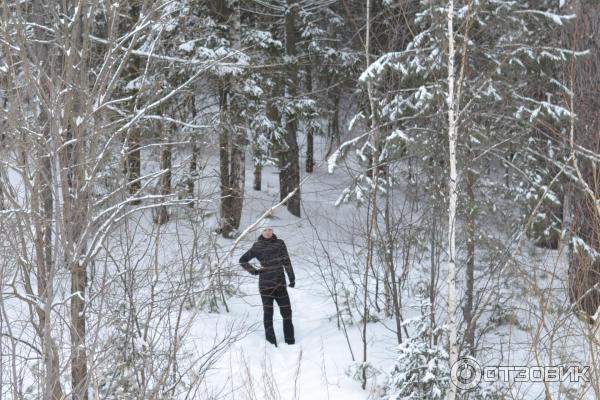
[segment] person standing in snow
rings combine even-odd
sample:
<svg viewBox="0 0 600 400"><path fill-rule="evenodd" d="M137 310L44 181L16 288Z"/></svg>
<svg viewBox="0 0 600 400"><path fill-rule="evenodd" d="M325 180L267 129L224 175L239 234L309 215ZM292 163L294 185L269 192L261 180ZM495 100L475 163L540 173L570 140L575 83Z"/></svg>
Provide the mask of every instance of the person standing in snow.
<svg viewBox="0 0 600 400"><path fill-rule="evenodd" d="M277 347L277 342L273 327L273 302L276 301L283 319L284 338L287 344L295 344L291 305L286 285L284 270L287 274L290 287L295 288L295 276L285 243L274 234L272 228L266 228L248 251L241 256L239 262L244 269L254 275L259 275L259 291L262 299L266 340ZM255 268L248 262L254 258L259 259L262 269Z"/></svg>

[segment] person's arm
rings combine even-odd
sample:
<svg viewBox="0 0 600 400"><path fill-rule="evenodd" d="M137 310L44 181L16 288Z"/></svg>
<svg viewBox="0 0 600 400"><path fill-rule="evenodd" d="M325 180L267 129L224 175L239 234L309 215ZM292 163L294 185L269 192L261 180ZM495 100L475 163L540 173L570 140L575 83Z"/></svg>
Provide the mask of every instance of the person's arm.
<svg viewBox="0 0 600 400"><path fill-rule="evenodd" d="M288 277L289 283L290 281L289 286L293 288L295 285L295 275L292 267L290 258L284 241L283 240L281 241L282 247L282 262L283 264Z"/></svg>
<svg viewBox="0 0 600 400"><path fill-rule="evenodd" d="M249 261L254 258L255 258L255 255L253 250L254 248L254 244L249 250L240 257L239 262L244 269L253 275L258 275L259 271L250 264Z"/></svg>

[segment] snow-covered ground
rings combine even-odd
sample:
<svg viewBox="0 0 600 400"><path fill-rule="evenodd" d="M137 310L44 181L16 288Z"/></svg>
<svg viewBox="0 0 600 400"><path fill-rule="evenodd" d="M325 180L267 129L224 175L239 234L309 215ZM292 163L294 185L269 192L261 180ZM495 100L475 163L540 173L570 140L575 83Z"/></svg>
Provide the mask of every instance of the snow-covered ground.
<svg viewBox="0 0 600 400"><path fill-rule="evenodd" d="M282 320L276 305L274 323L278 340L277 348L265 341L262 320L262 308L257 279L239 267L242 292L247 295L228 299L229 312L216 315L209 319L197 318L192 335L198 345L214 342L215 325L242 321L252 332L230 346L203 383L209 393L220 392L226 399L347 399L365 399L370 388L365 392L358 381L352 379L344 372L353 361L349 345L356 361L362 361L361 325L347 326L348 341L343 330L337 328L334 303L328 293L315 262L315 257L324 257L319 238L334 258L340 258L338 244L348 243L352 218L356 210L354 205L336 207L335 203L345 182L350 182L342 170L329 175L325 164L321 164L304 185L302 195L302 218L293 217L284 206L260 226L273 226L275 234L286 242L296 276L296 287L287 289L291 299L296 341L296 345L287 345L283 340ZM252 190L251 164L248 167L242 228L249 225L268 209L279 201L278 178L274 167L266 167L263 172L263 190L259 192ZM368 324L368 359L379 367L389 366L394 361L395 333L380 324ZM233 257L234 263L259 235L258 229L242 240ZM222 241L226 249L229 241Z"/></svg>
<svg viewBox="0 0 600 400"><path fill-rule="evenodd" d="M357 210L354 204L334 206L341 192L351 179L343 169L336 169L331 175L323 162L304 185L302 194L303 216L297 219L281 207L263 226L272 226L277 236L286 241L297 277L296 288L290 289L297 344L290 346L283 343L281 317L275 312L275 325L280 347L275 348L264 340L261 303L257 288L257 279L240 269L241 291L247 295L229 299L230 312L212 316L210 320L197 319L193 333L195 343L209 343L215 336L214 323L241 321L251 332L230 346L203 383L207 393L218 393L227 399L362 399L373 398L385 374L372 378L366 390L361 389L360 383L344 372L353 362L350 346L356 362L362 361L361 323L347 327L347 340L343 329L338 329L334 316L336 309L316 265L315 258L327 255L340 260L351 256L352 236L357 224ZM565 283L567 262L563 253L536 248L525 240L520 243L506 272L512 282L487 282L489 290L508 291L506 307L515 320L501 322L483 337L477 357L482 365L505 365L520 366L557 365L567 362L584 362L588 356L582 337L585 326L567 311ZM276 170L268 166L263 172L263 191L252 191L251 165L248 166L242 228L248 226L279 199ZM368 324L368 361L383 372L388 371L396 359L396 340L391 319ZM566 385L522 382L508 382L515 399L538 399L548 389L557 398L566 398ZM403 310L404 319L417 315L418 311L410 296L411 286L429 263L426 256L421 258L421 268L416 268L409 277ZM258 229L243 240L234 254L233 263L249 247L259 234ZM445 274L442 269L440 295L443 303ZM477 323L485 325L490 314L486 311ZM222 241L226 249L231 241ZM570 329L561 331L563 324Z"/></svg>
<svg viewBox="0 0 600 400"><path fill-rule="evenodd" d="M364 231L365 210L353 204L334 205L352 178L343 167L328 173L326 162L320 162L302 188L302 218L293 217L283 206L240 241L230 260L222 259L235 242L215 235L218 263L229 273L236 291L225 299L227 307L219 300L219 312L210 312L207 307L188 307L181 318L189 329L182 338L183 354L181 365L208 371L192 386L193 399L323 399L362 400L377 397L378 386L396 359L395 322L378 314L379 322L369 322L367 330L368 362L383 373L369 379L366 390L346 372L350 366L363 360L362 326L359 311L352 305L352 316L344 315L344 324L338 326L336 307L329 291L331 283L327 274L332 273L348 285L348 271L356 266L359 276L364 267ZM483 291L504 292L502 308L509 312L500 323L488 324L493 303L477 322L479 327L490 326L479 345L478 360L484 365L555 365L566 362L585 362L590 353L585 340L586 327L569 312L565 286L567 262L563 253L533 248L525 239L499 280L486 281L485 275L476 283L489 285ZM90 278L91 299L111 298L113 283L127 273L138 274L138 287L129 287L140 308L138 315L142 322L155 302L181 302L177 286L183 269L189 268L200 275L207 264L201 262L202 255L190 256L193 240L202 240L216 225L214 214L207 219L201 233L193 238L193 223L186 209L173 210L170 222L160 229L160 241L149 209L132 216L131 223L116 230L98 259L98 270L92 271ZM285 240L296 275L296 288L287 288L291 299L296 345L284 344L281 317L276 306L274 324L279 344L277 349L265 341L257 277L250 275L237 264L238 257L249 248L264 226L271 226L278 237ZM241 226L243 230L279 201L277 170L272 166L264 167L262 191L252 189L252 160L248 158L245 197ZM429 254L414 254L402 295L402 312L404 320L420 314L414 299L414 287L420 279L428 279ZM35 342L24 303L10 297L5 303L13 333L19 330L19 337ZM147 340L158 350L166 340L160 336L171 332L168 320L178 313L175 306L161 314L152 316ZM203 155L208 160L198 190L214 200L217 189L215 152L207 148ZM518 383L512 386L513 399L541 399L546 389L543 384ZM58 279L55 313L68 320L68 302L61 300L68 295L68 273L62 270ZM120 336L105 319L98 331L90 329L89 346ZM441 325L444 321L445 283L444 258L442 253L436 321ZM105 312L107 320L112 318L120 300L108 300L107 305L96 316L94 307L89 314L92 328ZM66 324L55 330L63 360L68 360L69 342ZM551 384L548 389L556 399L567 399L563 385ZM156 267L157 298L150 298L148 291ZM25 388L35 374L24 371ZM317 143L317 159L322 160L323 143ZM3 372L9 373L9 358L3 359ZM144 168L154 171L159 166L146 162ZM459 270L459 287L464 287L463 271ZM403 203L405 195L399 192L394 201ZM215 212L219 202L213 201L209 207ZM590 391L577 398L594 398ZM204 356L216 349L214 357ZM68 377L62 379L68 390Z"/></svg>

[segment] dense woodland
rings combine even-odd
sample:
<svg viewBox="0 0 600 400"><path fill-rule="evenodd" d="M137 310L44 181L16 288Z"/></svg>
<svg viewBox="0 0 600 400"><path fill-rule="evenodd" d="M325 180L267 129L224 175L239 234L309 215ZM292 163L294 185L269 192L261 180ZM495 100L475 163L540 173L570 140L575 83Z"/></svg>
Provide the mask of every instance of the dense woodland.
<svg viewBox="0 0 600 400"><path fill-rule="evenodd" d="M598 311L600 294L600 4L592 0L2 0L0 12L0 399L292 399L278 392L274 376L260 379L270 391L217 391L207 379L227 350L249 333L243 323L224 326L221 339L195 347L194 331L205 316L235 314L229 304L244 295L245 272L237 263L240 251L257 236L256 230L284 218L314 235L312 277L304 286L322 287L334 312L329 317L349 358L347 375L363 399L600 399ZM578 360L592 365L592 380L578 385L541 384L530 398L507 384L486 385L464 393L451 384L450 367L465 355L498 365L508 354L531 355L520 365L555 365ZM385 343L392 368L372 354L371 332L383 326L392 338ZM506 329L522 331L525 351L501 347L494 340ZM317 217L305 206L318 196L335 210ZM309 271L308 262L291 248L293 264ZM327 232L339 211L345 224ZM251 199L272 194L266 207ZM288 227L286 240L299 232Z"/></svg>

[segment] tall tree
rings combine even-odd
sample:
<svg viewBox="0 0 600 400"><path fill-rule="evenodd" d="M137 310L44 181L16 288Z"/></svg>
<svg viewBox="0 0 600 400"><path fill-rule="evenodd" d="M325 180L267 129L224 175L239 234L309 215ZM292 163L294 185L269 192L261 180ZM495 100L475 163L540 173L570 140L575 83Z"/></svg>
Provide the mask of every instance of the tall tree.
<svg viewBox="0 0 600 400"><path fill-rule="evenodd" d="M221 192L220 211L220 229L223 237L231 237L239 227L241 218L244 193L245 177L246 129L246 123L242 117L244 98L240 83L246 77L242 70L236 70L232 72L225 70L216 72L218 76L219 122L220 188ZM211 16L217 23L217 32L218 38L216 45L221 47L217 50L224 50L232 55L233 59L241 64L246 62L245 55L242 51L242 32L240 3L236 1L219 0L210 4ZM223 48L228 44L230 48Z"/></svg>
<svg viewBox="0 0 600 400"><path fill-rule="evenodd" d="M140 123L133 124L126 132L124 136L124 149L126 156L124 164L125 182L130 196L134 197L138 197L142 188L141 159L141 143L144 126ZM140 100L139 100L143 93L142 88L144 69L144 63L142 58L138 56L129 59L125 67L124 85L117 88L130 95L128 102L129 112L134 113L138 111ZM142 2L138 0L128 0L125 2L127 13L127 18L119 18L120 32L125 33L130 31L132 27L139 23L142 9ZM141 200L133 200L133 204L139 204Z"/></svg>
<svg viewBox="0 0 600 400"><path fill-rule="evenodd" d="M57 49L49 46L51 36L44 27L52 24L51 16L56 12L51 4L42 0L37 0L33 3L31 20L35 25L34 36L37 40L29 44L25 42L26 34L15 29L14 37L23 49L31 49L24 61L31 59L37 64L37 78L29 77L38 81L40 97L46 101L35 117L42 133L40 143L36 146L37 160L32 190L32 210L41 217L34 220L35 239L34 244L38 278L37 283L37 292L43 305L36 307L38 319L36 330L42 341L44 367L46 372L42 391L44 400L58 400L63 398L64 394L60 378L60 356L57 343L52 332L53 323L51 306L54 301L54 277L57 266L54 260L52 222L54 218L53 169L51 157L46 152L51 141L51 120L52 110L49 101L53 95L53 63L60 62ZM27 153L23 150L21 154L23 163L29 162ZM26 290L31 294L35 293L30 286L26 284ZM11 71L14 78L20 71L16 68Z"/></svg>
<svg viewBox="0 0 600 400"><path fill-rule="evenodd" d="M68 3L64 13L70 16L73 23L68 25L65 19L59 28L64 30L62 36L68 40L65 45L67 51L63 66L66 90L63 113L64 121L62 125L66 127L65 145L60 155L62 176L63 214L67 243L78 244L72 247L68 246L64 249L66 261L71 272L71 382L74 400L88 400L88 361L86 339L86 331L87 319L85 309L87 301L87 263L86 259L87 243L82 238L83 229L88 218L89 202L89 194L86 189L86 149L89 133L87 127L85 104L89 103L88 95L89 91L88 73L90 52L89 36L91 31L93 5L88 2L74 1Z"/></svg>
<svg viewBox="0 0 600 400"><path fill-rule="evenodd" d="M456 208L457 200L457 159L456 155L457 137L457 112L460 112L455 93L455 57L454 0L449 0L447 16L448 58L448 70L447 81L448 89L447 98L449 163L448 192L449 203L448 216L448 308L447 314L449 357L449 363L450 369L458 360L458 331L456 313L457 308L456 289L456 230L457 212ZM452 384L448 393L448 400L455 400L457 388Z"/></svg>
<svg viewBox="0 0 600 400"><path fill-rule="evenodd" d="M292 109L284 113L285 127L285 135L279 153L280 173L279 177L280 185L280 199L282 200L295 190L294 194L287 202L288 212L300 218L300 204L301 192L299 187L300 183L299 149L297 136L299 117L297 111ZM299 92L299 75L297 53L297 17L300 11L298 2L292 0L286 0L284 15L285 39L285 52L287 63L285 86L286 101L293 103Z"/></svg>

